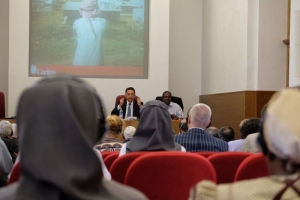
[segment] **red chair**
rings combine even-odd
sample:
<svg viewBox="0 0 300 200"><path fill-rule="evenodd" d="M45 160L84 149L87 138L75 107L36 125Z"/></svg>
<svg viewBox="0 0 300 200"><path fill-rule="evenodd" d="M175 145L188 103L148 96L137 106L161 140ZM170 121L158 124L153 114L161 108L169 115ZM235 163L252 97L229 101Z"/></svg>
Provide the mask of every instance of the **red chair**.
<svg viewBox="0 0 300 200"><path fill-rule="evenodd" d="M14 166L11 172L10 179L9 177L8 184L11 184L18 181L20 176L20 164L18 161Z"/></svg>
<svg viewBox="0 0 300 200"><path fill-rule="evenodd" d="M105 151L101 152L101 153L103 160L108 156L112 154L119 154L119 151Z"/></svg>
<svg viewBox="0 0 300 200"><path fill-rule="evenodd" d="M242 161L246 158L251 155L253 155L252 153L244 152L223 152L221 153L217 153L212 155L207 158L210 161L214 168L216 172L217 178L217 182L218 184L223 183L230 183L234 181L235 174L238 167Z"/></svg>
<svg viewBox="0 0 300 200"><path fill-rule="evenodd" d="M217 152L193 152L199 155L204 156L206 158L207 158L211 155L216 154L214 153L219 153Z"/></svg>
<svg viewBox="0 0 300 200"><path fill-rule="evenodd" d="M0 118L4 118L5 116L5 97L4 93L0 91Z"/></svg>
<svg viewBox="0 0 300 200"><path fill-rule="evenodd" d="M110 155L106 156L104 160L103 159L105 166L106 164L107 169L109 170L113 162L118 158L119 154L119 152L115 152L117 153L111 153Z"/></svg>
<svg viewBox="0 0 300 200"><path fill-rule="evenodd" d="M244 160L242 162L239 166L236 172L234 180L235 181L250 179L262 177L269 176L269 174L267 164L265 158L263 154L259 153L260 154L255 154L248 157Z"/></svg>
<svg viewBox="0 0 300 200"><path fill-rule="evenodd" d="M116 97L115 106L117 106L117 104L120 100L120 99L124 97L125 99L125 95L119 95ZM139 99L139 96L135 96L135 99L133 100L137 100L138 97Z"/></svg>
<svg viewBox="0 0 300 200"><path fill-rule="evenodd" d="M216 175L212 165L207 159L202 156L193 153L179 152L172 152L151 152L136 158L130 166L126 175L125 184L133 187L144 193L150 200L167 200L165 199L179 200L188 199L190 189L197 183L202 180L209 180L216 181Z"/></svg>
<svg viewBox="0 0 300 200"><path fill-rule="evenodd" d="M117 158L112 164L109 171L110 171L113 180L123 184L124 182L127 171L131 163L138 157L146 153L150 153L148 152L131 152L133 153L129 153Z"/></svg>

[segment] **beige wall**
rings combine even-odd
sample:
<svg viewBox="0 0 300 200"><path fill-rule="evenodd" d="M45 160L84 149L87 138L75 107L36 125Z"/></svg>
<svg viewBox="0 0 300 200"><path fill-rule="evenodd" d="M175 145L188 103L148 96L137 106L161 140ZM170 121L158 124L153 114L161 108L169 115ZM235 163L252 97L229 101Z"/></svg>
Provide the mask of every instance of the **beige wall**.
<svg viewBox="0 0 300 200"><path fill-rule="evenodd" d="M285 75L283 71L285 64L285 47L281 41L285 39L286 13L286 0L281 0L189 0L150 0L150 39L149 62L149 79L85 79L97 89L103 98L108 114L112 110L116 95L124 93L124 89L128 86L133 86L144 102L151 100L166 90L170 90L174 95L182 97L184 101L185 111L199 100L197 95L247 90L275 90L284 87ZM1 73L3 82L0 87L7 90L9 103L7 116L15 115L15 107L22 90L35 82L38 78L28 78L29 0L2 0L0 6L2 17L0 22L2 27L9 28L9 35L4 36L6 32L1 29L1 42L7 45L9 40L9 52L7 47L1 45L1 57L0 67L1 71L9 70L8 76ZM7 22L8 10L8 2L10 2L9 17L9 27Z"/></svg>
<svg viewBox="0 0 300 200"><path fill-rule="evenodd" d="M281 41L286 38L287 14L287 1L277 0L266 0L262 1L254 0L225 0L221 1L215 0L203 0L203 15L202 76L202 94L211 94L216 93L249 90L278 90L285 87L285 77L286 47Z"/></svg>
<svg viewBox="0 0 300 200"><path fill-rule="evenodd" d="M202 94L207 94L245 90L246 88L247 62L247 19L248 1L242 0L203 0L203 19L202 58Z"/></svg>
<svg viewBox="0 0 300 200"><path fill-rule="evenodd" d="M202 32L202 0L177 0L175 1L170 1L170 42L169 49L170 53L169 60L169 89L174 96L178 96L182 98L185 107L184 111L185 114L190 107L199 102L199 94L201 94L201 66Z"/></svg>
<svg viewBox="0 0 300 200"><path fill-rule="evenodd" d="M9 0L1 0L0 3L0 23L1 27L0 32L0 91L2 91L5 95L6 109L6 113L9 113L7 112L8 98L8 58L9 56L8 51L9 45L8 41L9 29L9 21L8 17L9 13Z"/></svg>

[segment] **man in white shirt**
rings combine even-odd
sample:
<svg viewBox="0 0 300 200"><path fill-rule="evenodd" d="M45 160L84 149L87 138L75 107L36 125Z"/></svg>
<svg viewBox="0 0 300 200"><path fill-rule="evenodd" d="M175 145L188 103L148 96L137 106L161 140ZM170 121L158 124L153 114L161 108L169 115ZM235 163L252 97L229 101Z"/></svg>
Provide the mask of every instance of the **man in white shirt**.
<svg viewBox="0 0 300 200"><path fill-rule="evenodd" d="M165 91L162 96L162 100L168 107L168 111L170 114L172 118L173 119L177 120L178 118L177 114L180 113L181 113L181 118L182 116L182 108L176 103L172 102L172 96L171 92L167 91Z"/></svg>

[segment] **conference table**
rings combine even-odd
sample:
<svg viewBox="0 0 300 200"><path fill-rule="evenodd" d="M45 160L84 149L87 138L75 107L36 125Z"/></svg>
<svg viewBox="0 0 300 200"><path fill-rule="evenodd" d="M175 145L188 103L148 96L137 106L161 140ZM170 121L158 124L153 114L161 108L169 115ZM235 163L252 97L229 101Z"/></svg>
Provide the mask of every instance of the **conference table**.
<svg viewBox="0 0 300 200"><path fill-rule="evenodd" d="M180 130L179 127L179 123L180 125L181 120L172 120L172 127L173 129L175 134L178 134ZM138 125L138 120L124 120L127 127L128 126L132 126L136 128ZM3 120L9 121L11 123L16 123L16 119L0 119L0 121Z"/></svg>

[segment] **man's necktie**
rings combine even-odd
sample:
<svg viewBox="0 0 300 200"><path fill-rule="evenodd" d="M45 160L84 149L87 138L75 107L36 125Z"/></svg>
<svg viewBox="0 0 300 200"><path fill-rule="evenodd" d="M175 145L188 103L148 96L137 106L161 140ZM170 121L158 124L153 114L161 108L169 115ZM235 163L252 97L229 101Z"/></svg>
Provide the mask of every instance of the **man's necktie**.
<svg viewBox="0 0 300 200"><path fill-rule="evenodd" d="M130 102L128 107L127 114L127 118L130 117L131 117L131 104Z"/></svg>

